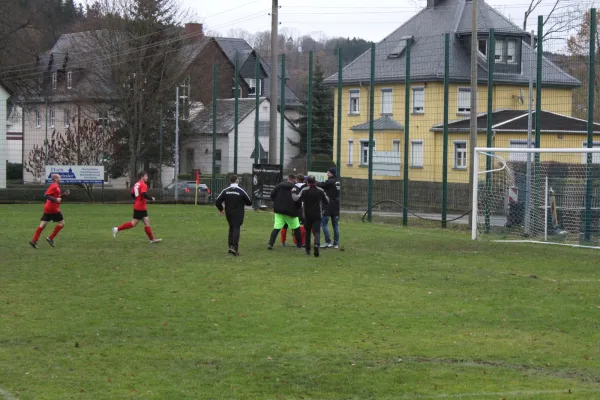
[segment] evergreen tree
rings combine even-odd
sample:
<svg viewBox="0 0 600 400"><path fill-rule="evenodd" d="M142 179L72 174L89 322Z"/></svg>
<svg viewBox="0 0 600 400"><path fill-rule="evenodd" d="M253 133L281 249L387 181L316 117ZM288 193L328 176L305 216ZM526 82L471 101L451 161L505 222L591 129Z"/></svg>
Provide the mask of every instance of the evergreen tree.
<svg viewBox="0 0 600 400"><path fill-rule="evenodd" d="M313 99L312 122L312 154L325 154L331 157L333 153L334 108L334 102L333 91L324 85L324 73L322 65L317 62L315 68L313 79ZM299 110L300 116L295 122L294 130L300 134L300 140L297 142L288 139L292 145L300 149L301 154L306 154L307 149L308 115L308 102L306 99ZM306 98L308 98L308 89L307 92Z"/></svg>

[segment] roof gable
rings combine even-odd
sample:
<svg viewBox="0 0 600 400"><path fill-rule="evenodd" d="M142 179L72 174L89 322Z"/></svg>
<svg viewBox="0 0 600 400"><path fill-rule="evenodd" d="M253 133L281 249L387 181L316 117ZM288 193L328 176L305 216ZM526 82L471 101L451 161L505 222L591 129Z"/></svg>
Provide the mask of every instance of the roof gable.
<svg viewBox="0 0 600 400"><path fill-rule="evenodd" d="M233 99L221 99L217 101L217 122L216 126L218 135L227 135L235 128L235 103ZM212 105L208 103L191 121L191 125L196 133L201 134L212 134L213 128ZM239 124L252 113L256 108L256 99L239 99L238 122ZM259 104L267 100L263 98L259 100Z"/></svg>
<svg viewBox="0 0 600 400"><path fill-rule="evenodd" d="M391 116L384 116L380 118L373 121L373 127L374 131L404 131L404 126L390 117ZM352 127L351 130L356 131L370 131L370 121L365 122L367 123L360 124Z"/></svg>

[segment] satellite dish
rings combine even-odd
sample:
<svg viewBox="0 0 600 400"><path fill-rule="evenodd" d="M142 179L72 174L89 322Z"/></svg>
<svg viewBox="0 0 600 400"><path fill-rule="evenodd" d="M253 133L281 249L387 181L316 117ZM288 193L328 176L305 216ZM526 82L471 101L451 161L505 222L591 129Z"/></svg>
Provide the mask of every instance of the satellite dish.
<svg viewBox="0 0 600 400"><path fill-rule="evenodd" d="M520 92L519 101L521 105L524 104L524 91L521 87Z"/></svg>

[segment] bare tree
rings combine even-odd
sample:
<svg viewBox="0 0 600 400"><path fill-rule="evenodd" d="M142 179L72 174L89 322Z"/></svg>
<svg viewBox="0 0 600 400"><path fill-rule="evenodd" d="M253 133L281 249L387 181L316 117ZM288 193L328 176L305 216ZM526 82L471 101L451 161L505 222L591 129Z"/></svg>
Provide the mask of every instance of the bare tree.
<svg viewBox="0 0 600 400"><path fill-rule="evenodd" d="M127 170L132 178L139 168L160 161L154 155L158 153L161 115L174 107L176 86L183 84L187 77L185 73L198 51L195 41L203 35L201 31L185 32L181 26L190 16L180 6L178 0L107 0L102 11L107 22L106 29L89 33L85 45L93 62L87 62L85 56L81 61L89 75L88 95L95 101L109 104L114 114L118 132L127 153ZM172 131L165 131L164 154L167 160L173 152Z"/></svg>
<svg viewBox="0 0 600 400"><path fill-rule="evenodd" d="M544 29L542 40L546 40L550 37L557 34L571 31L578 22L583 14L580 8L575 2L563 0L551 0L548 4L552 4L552 8L545 17L543 25ZM545 4L545 0L530 0L528 7L524 14L523 26L523 30L527 31L528 21L529 17L541 6Z"/></svg>
<svg viewBox="0 0 600 400"><path fill-rule="evenodd" d="M107 154L112 154L117 150L118 144L114 130L109 127L102 128L99 123L95 121L86 120L75 128L68 127L64 132L54 130L48 140L46 153L45 144L35 145L30 151L24 168L37 179L41 179L44 175L46 165L106 165L106 158ZM82 184L79 186L84 187L89 198L93 200L93 184Z"/></svg>

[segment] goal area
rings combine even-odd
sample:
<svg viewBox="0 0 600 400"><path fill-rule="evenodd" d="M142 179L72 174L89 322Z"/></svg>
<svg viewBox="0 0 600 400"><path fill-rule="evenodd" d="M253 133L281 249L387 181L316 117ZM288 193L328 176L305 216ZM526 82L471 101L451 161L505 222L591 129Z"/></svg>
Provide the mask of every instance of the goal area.
<svg viewBox="0 0 600 400"><path fill-rule="evenodd" d="M473 184L473 213L472 236L473 240L485 237L495 241L552 244L600 249L600 148L573 148L553 149L519 148L476 148L474 153Z"/></svg>

